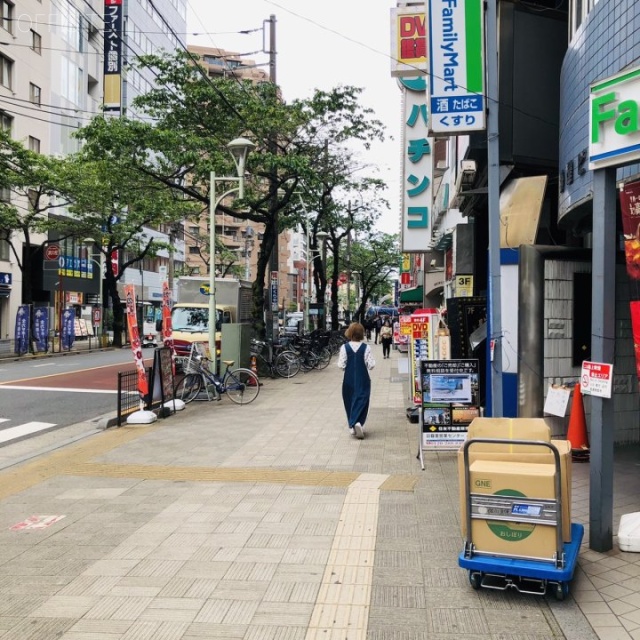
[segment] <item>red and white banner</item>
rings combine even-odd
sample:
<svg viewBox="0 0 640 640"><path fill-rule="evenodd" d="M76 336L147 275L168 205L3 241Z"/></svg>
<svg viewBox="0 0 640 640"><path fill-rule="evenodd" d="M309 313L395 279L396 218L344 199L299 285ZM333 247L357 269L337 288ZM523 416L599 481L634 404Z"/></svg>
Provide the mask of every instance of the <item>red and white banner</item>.
<svg viewBox="0 0 640 640"><path fill-rule="evenodd" d="M138 390L142 401L146 400L149 390L147 377L142 354L142 349L137 320L135 298L135 290L134 285L130 284L124 286L126 305L127 322L129 339L131 346L138 375Z"/></svg>
<svg viewBox="0 0 640 640"><path fill-rule="evenodd" d="M176 356L172 333L171 309L172 305L171 296L171 292L167 281L165 280L162 285L162 329L163 345L171 350L172 369L175 376L176 370L176 366L175 362Z"/></svg>

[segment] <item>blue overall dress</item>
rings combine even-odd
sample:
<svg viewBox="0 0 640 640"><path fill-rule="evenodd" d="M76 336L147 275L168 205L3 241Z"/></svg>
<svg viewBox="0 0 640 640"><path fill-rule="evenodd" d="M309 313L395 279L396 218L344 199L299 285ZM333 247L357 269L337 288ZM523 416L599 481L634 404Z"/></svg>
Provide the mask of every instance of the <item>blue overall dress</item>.
<svg viewBox="0 0 640 640"><path fill-rule="evenodd" d="M350 429L359 422L363 427L367 417L370 399L371 381L364 357L367 345L362 343L355 352L348 343L344 346L347 356L347 363L345 368L342 389L342 395Z"/></svg>

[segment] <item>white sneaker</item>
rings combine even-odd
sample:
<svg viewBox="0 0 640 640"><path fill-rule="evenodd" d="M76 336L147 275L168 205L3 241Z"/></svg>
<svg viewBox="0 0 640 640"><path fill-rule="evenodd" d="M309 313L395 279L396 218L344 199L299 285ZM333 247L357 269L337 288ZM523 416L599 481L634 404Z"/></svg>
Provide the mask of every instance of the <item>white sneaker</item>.
<svg viewBox="0 0 640 640"><path fill-rule="evenodd" d="M364 437L364 430L361 424L359 422L354 425L355 435L356 439L363 439Z"/></svg>
<svg viewBox="0 0 640 640"><path fill-rule="evenodd" d="M349 427L349 433L353 436L357 435L356 434L355 429L353 427Z"/></svg>

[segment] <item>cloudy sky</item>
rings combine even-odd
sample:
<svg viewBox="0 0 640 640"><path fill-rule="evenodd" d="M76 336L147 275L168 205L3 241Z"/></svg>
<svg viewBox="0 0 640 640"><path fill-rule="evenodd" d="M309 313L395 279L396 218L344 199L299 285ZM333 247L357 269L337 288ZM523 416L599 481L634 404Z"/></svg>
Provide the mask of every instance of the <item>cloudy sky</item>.
<svg viewBox="0 0 640 640"><path fill-rule="evenodd" d="M395 234L398 230L399 173L400 92L390 74L389 48L390 32L389 9L397 3L392 0L242 0L224 4L218 0L188 0L188 43L215 47L242 53L252 52L251 58L259 63L268 61L268 56L259 52L263 49L262 25L273 13L276 17L277 79L286 100L310 97L315 88L327 90L338 85L352 85L365 88L362 100L386 126L388 136L393 139L376 146L366 157L367 161L379 169L375 175L385 181L389 187L386 196L391 208L377 226L383 231ZM269 42L268 25L265 29L265 49ZM245 35L238 33L247 30L257 30Z"/></svg>

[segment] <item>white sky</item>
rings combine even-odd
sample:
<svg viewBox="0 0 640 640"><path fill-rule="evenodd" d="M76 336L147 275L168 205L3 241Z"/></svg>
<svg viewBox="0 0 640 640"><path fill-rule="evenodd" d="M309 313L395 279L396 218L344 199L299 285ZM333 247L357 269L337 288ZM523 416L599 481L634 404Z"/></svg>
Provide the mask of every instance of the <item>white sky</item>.
<svg viewBox="0 0 640 640"><path fill-rule="evenodd" d="M400 155L399 138L401 124L400 93L395 80L390 77L390 8L397 5L394 0L241 0L223 3L219 0L188 0L188 43L219 48L242 53L261 51L263 46L262 23L272 15L276 16L277 81L286 100L310 97L315 88L327 90L339 85L350 85L365 88L361 98L363 105L373 109L376 117L385 124L388 140L372 149L364 159L379 169L366 172L385 181L388 186L385 196L390 205L378 224L379 229L388 233L398 233L398 219ZM256 53L248 57L259 63L268 62L268 55ZM260 29L260 31L246 35L237 34L240 30ZM265 49L269 44L268 24L265 28Z"/></svg>

